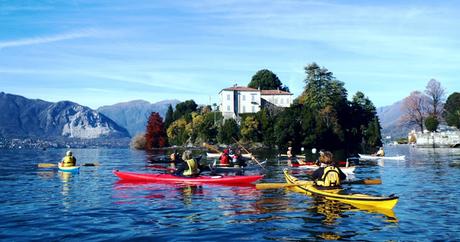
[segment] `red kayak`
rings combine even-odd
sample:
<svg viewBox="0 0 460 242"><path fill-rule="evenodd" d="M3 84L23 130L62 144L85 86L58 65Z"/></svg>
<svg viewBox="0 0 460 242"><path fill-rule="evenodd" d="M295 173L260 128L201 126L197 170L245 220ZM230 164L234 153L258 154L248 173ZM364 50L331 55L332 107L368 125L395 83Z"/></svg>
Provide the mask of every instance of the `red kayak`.
<svg viewBox="0 0 460 242"><path fill-rule="evenodd" d="M127 181L154 182L163 182L186 183L203 183L226 184L248 184L256 181L262 178L264 175L240 176L210 176L186 177L177 176L169 174L153 174L147 173L123 172L117 170L112 172L122 180Z"/></svg>

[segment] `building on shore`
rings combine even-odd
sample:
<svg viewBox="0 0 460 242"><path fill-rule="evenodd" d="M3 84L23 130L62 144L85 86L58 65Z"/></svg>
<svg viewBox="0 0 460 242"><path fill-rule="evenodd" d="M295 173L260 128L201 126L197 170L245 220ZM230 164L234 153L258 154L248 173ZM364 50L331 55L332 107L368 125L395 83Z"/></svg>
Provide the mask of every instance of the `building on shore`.
<svg viewBox="0 0 460 242"><path fill-rule="evenodd" d="M458 129L448 128L438 132L430 132L425 130L424 132L418 132L412 131L409 135L409 137L413 137L415 134L416 143L415 141L417 147L423 147L444 148L442 147L460 148L460 132Z"/></svg>
<svg viewBox="0 0 460 242"><path fill-rule="evenodd" d="M253 113L259 112L261 108L272 106L284 108L285 107L290 107L293 102L292 93L279 90L262 90L241 86L234 85L233 87L225 88L219 92L220 103L219 110L221 111L224 118L232 118L238 120L240 115L240 114Z"/></svg>

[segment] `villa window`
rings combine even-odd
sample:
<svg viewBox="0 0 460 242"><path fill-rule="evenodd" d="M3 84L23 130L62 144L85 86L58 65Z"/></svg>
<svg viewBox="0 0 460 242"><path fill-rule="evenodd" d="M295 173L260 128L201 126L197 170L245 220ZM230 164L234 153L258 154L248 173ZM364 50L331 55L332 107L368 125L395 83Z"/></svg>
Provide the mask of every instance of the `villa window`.
<svg viewBox="0 0 460 242"><path fill-rule="evenodd" d="M230 111L230 105L227 105L227 111Z"/></svg>
<svg viewBox="0 0 460 242"><path fill-rule="evenodd" d="M230 100L230 94L227 94L227 100Z"/></svg>
<svg viewBox="0 0 460 242"><path fill-rule="evenodd" d="M242 96L242 101L246 101L244 100L246 99L244 93Z"/></svg>

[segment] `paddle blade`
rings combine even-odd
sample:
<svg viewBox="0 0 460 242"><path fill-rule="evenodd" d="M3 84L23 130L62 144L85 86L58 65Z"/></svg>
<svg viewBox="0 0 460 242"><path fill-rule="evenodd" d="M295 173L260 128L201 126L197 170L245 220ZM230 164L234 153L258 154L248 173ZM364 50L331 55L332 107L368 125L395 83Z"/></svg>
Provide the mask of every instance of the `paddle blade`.
<svg viewBox="0 0 460 242"><path fill-rule="evenodd" d="M362 180L348 181L346 181L342 182L345 184L358 184L373 185L377 185L382 184L382 181L379 179L366 179Z"/></svg>
<svg viewBox="0 0 460 242"><path fill-rule="evenodd" d="M42 168L46 168L55 167L57 166L57 164L49 163L40 163L39 162L38 167Z"/></svg>
<svg viewBox="0 0 460 242"><path fill-rule="evenodd" d="M363 180L363 184L370 185L375 185L382 184L382 181L379 179L372 179L374 180L369 179L367 180Z"/></svg>
<svg viewBox="0 0 460 242"><path fill-rule="evenodd" d="M265 189L276 189L288 187L293 186L296 184L280 183L258 183L260 184L256 184L256 189L262 190Z"/></svg>

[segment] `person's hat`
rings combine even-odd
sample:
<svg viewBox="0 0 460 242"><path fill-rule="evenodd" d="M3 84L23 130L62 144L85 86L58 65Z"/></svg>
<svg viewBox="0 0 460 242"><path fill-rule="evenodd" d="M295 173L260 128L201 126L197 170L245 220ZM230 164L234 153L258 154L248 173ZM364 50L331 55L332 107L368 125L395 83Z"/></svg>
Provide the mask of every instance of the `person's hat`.
<svg viewBox="0 0 460 242"><path fill-rule="evenodd" d="M292 148L293 147L288 147L288 150L291 150Z"/></svg>
<svg viewBox="0 0 460 242"><path fill-rule="evenodd" d="M71 152L70 150L66 152L67 157L68 156L71 156L72 154L72 150Z"/></svg>

